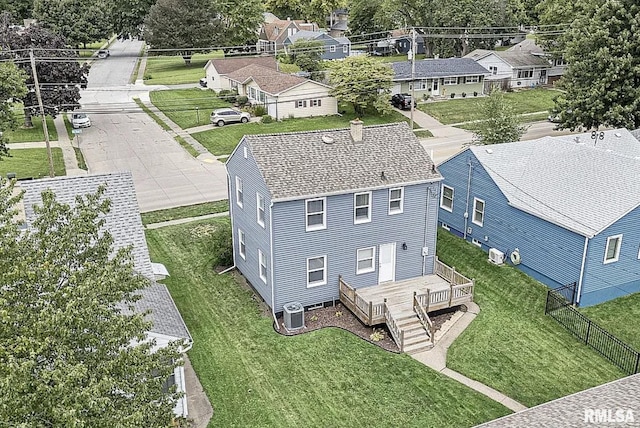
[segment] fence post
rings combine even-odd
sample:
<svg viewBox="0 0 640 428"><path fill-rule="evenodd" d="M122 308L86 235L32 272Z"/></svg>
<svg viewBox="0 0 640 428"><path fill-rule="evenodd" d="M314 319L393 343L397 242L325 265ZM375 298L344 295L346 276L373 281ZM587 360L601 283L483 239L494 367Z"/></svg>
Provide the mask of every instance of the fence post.
<svg viewBox="0 0 640 428"><path fill-rule="evenodd" d="M587 333L586 334L585 340L585 344L588 344L588 342L590 331L591 325L591 321L592 320L588 319Z"/></svg>
<svg viewBox="0 0 640 428"><path fill-rule="evenodd" d="M550 296L551 290L548 290L546 299L545 308L545 314L546 316L549 312L549 306Z"/></svg>
<svg viewBox="0 0 640 428"><path fill-rule="evenodd" d="M369 324L373 323L372 322L372 317L373 319L372 314L373 316L372 311L372 301L369 301L369 315L368 313L369 317Z"/></svg>
<svg viewBox="0 0 640 428"><path fill-rule="evenodd" d="M572 284L572 297L571 304L574 305L576 301L576 299L577 287L576 289L577 283L575 282L573 283Z"/></svg>

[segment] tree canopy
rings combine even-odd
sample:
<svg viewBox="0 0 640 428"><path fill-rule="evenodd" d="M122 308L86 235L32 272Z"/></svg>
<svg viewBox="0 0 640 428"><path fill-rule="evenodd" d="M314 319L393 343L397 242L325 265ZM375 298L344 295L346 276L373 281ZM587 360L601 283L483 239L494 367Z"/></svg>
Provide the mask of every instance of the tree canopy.
<svg viewBox="0 0 640 428"><path fill-rule="evenodd" d="M335 61L330 64L329 81L333 88L331 92L339 101L351 104L357 114L362 115L369 109L373 109L382 114L390 112L389 96L394 74L392 68L388 65L368 56L352 56L340 61Z"/></svg>
<svg viewBox="0 0 640 428"><path fill-rule="evenodd" d="M484 120L479 123L475 135L474 142L481 144L496 144L519 141L522 136L526 131L527 127L521 124L514 112L512 107L504 97L504 93L500 90L494 89L484 101L482 108Z"/></svg>
<svg viewBox="0 0 640 428"><path fill-rule="evenodd" d="M78 46L106 39L112 34L113 30L108 4L106 0L35 0L33 14L40 25L63 37L67 43L73 46Z"/></svg>
<svg viewBox="0 0 640 428"><path fill-rule="evenodd" d="M313 40L298 39L287 48L287 53L286 58L287 62L295 64L302 70L311 73L313 80L321 80L323 76L319 73L322 67L321 56L325 48L323 41Z"/></svg>
<svg viewBox="0 0 640 428"><path fill-rule="evenodd" d="M640 128L640 39L637 32L640 27L640 5L635 0L607 0L591 13L577 18L567 33L564 58L568 61L568 67L561 81L561 87L565 92L558 96L554 110L562 120L557 127L573 129L581 126L588 129L602 126L621 127L632 129Z"/></svg>
<svg viewBox="0 0 640 428"><path fill-rule="evenodd" d="M5 131L15 129L18 123L16 117L13 113L11 107L15 99L22 99L27 92L27 89L25 84L26 76L23 71L19 69L11 62L0 63L0 159L4 156L8 156L8 149L6 145Z"/></svg>
<svg viewBox="0 0 640 428"><path fill-rule="evenodd" d="M326 19L333 10L347 6L345 0L312 0L308 1L300 0L266 0L265 5L265 9L273 13L281 19L287 19L287 18L304 20L308 22L316 22L320 27L324 27Z"/></svg>
<svg viewBox="0 0 640 428"><path fill-rule="evenodd" d="M170 427L178 394L175 390L163 391L163 384L173 372L178 357L177 342L155 351L153 342L144 340L150 325L141 313L133 314L131 305L137 298L136 291L146 286L149 281L134 272L130 249L113 250L113 237L102 228L110 203L103 198L104 186L94 194L76 198L74 206L59 203L50 191L43 192L41 205L35 210L36 218L27 230L20 231L14 216L19 197L12 196L12 186L0 179L0 419L9 426L28 427L71 426L102 427Z"/></svg>

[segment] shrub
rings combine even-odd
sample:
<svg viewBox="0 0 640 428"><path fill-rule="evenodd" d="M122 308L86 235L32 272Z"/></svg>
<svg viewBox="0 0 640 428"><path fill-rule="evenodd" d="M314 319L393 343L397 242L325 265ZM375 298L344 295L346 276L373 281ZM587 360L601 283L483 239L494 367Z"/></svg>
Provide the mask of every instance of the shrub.
<svg viewBox="0 0 640 428"><path fill-rule="evenodd" d="M253 110L253 112L254 116L259 117L266 115L267 113L266 107L262 105L256 105Z"/></svg>
<svg viewBox="0 0 640 428"><path fill-rule="evenodd" d="M455 97L455 93L451 93L450 95L450 99L451 97L452 99Z"/></svg>
<svg viewBox="0 0 640 428"><path fill-rule="evenodd" d="M213 256L213 263L214 267L221 266L233 266L233 245L231 227L230 222L225 221L216 225L216 229L211 235L211 244L210 248Z"/></svg>
<svg viewBox="0 0 640 428"><path fill-rule="evenodd" d="M461 94L463 98L465 98L467 94L464 92Z"/></svg>
<svg viewBox="0 0 640 428"><path fill-rule="evenodd" d="M274 122L274 120L272 116L268 115L263 115L261 119L261 123L265 123L265 124Z"/></svg>
<svg viewBox="0 0 640 428"><path fill-rule="evenodd" d="M237 92L233 90L230 90L224 89L220 91L218 95L219 95L220 99L224 100L230 103L235 103L237 98Z"/></svg>
<svg viewBox="0 0 640 428"><path fill-rule="evenodd" d="M245 106L248 102L248 97L244 95L240 96L237 96L236 99L237 104L242 107L243 106Z"/></svg>

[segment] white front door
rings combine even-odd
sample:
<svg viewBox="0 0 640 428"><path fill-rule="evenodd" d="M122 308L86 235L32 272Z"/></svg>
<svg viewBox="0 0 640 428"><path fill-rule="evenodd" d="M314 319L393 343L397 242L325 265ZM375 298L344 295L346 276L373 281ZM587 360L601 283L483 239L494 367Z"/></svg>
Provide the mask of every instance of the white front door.
<svg viewBox="0 0 640 428"><path fill-rule="evenodd" d="M395 280L396 249L396 244L394 241L393 243L383 244L379 246L379 283Z"/></svg>
<svg viewBox="0 0 640 428"><path fill-rule="evenodd" d="M431 94L434 95L440 95L439 84L439 78L435 78L437 79L433 79L432 84L432 90Z"/></svg>

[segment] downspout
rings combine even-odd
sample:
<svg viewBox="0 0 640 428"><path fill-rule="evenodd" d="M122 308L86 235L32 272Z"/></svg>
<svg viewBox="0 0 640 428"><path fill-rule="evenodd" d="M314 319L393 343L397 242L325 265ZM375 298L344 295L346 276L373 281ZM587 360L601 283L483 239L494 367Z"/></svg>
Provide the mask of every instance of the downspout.
<svg viewBox="0 0 640 428"><path fill-rule="evenodd" d="M426 190L427 192L427 203L425 213L425 218L424 241L424 247L427 247L427 234L429 218L430 197L431 193L431 188L429 185ZM427 256L423 251L423 256L422 275L423 277L426 273L426 262Z"/></svg>
<svg viewBox="0 0 640 428"><path fill-rule="evenodd" d="M586 259L588 247L589 237L585 237L585 242L581 266L577 293L575 304L579 305L581 295L583 279L585 266L586 264Z"/></svg>
<svg viewBox="0 0 640 428"><path fill-rule="evenodd" d="M270 248L270 271L271 293L271 307L273 319L277 330L279 330L279 327L275 311L275 294L273 261L274 257L273 252L274 247L273 244L273 230L272 226L273 222L272 210L273 206L273 202L271 200L270 204L269 215L269 226Z"/></svg>
<svg viewBox="0 0 640 428"><path fill-rule="evenodd" d="M469 212L470 192L470 188L472 172L473 164L470 158L468 162L469 168L467 186L467 190L465 210L464 217L464 226L463 237L466 241L467 237L467 231Z"/></svg>

